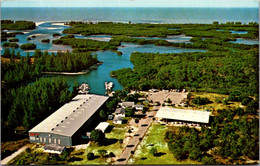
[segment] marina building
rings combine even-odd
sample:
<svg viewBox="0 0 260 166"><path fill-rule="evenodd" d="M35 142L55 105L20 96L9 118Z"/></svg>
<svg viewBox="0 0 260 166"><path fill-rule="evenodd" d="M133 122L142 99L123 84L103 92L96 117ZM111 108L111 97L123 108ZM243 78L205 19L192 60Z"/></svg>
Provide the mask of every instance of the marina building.
<svg viewBox="0 0 260 166"><path fill-rule="evenodd" d="M29 133L30 142L38 143L53 144L64 146L70 146L78 144L82 141L82 136L86 135L87 132L91 132L98 125L99 121L99 111L108 98L107 96L103 96L91 94L86 94L82 95L78 95L72 99L73 100L67 103L40 123L30 130Z"/></svg>
<svg viewBox="0 0 260 166"><path fill-rule="evenodd" d="M160 122L165 122L169 124L179 124L190 125L194 123L195 123L197 127L197 124L209 124L210 112L197 110L180 109L168 107L161 107L158 111L155 117L156 120Z"/></svg>

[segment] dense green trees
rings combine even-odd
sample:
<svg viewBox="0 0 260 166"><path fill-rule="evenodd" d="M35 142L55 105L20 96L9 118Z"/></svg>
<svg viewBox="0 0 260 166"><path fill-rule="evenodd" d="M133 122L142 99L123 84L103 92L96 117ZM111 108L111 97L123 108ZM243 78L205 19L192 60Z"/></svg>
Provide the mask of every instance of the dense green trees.
<svg viewBox="0 0 260 166"><path fill-rule="evenodd" d="M245 93L248 95L258 95L258 50L252 49L251 50L235 52L222 52L190 53L169 54L147 53L140 53L136 52L131 55L130 59L134 65L134 69L126 68L111 72L126 89L147 90L151 88L163 89L178 88L183 88L187 89L228 94L234 92L239 92L239 94Z"/></svg>
<svg viewBox="0 0 260 166"><path fill-rule="evenodd" d="M204 105L208 103L212 103L211 102L207 97L195 97L192 101L192 103L200 105Z"/></svg>
<svg viewBox="0 0 260 166"><path fill-rule="evenodd" d="M215 24L217 23L209 24L130 24L103 22L104 23L91 24L80 22L70 22L71 28L66 29L62 32L66 34L70 34L93 35L101 35L99 34L113 35L111 40L105 44L103 43L105 49L112 49L116 50L115 46L119 46L121 42L126 42L137 43L141 45L146 44L154 44L160 46L170 46L186 48L194 48L207 49L213 51L229 51L229 48L241 49L246 50L253 48L258 48L258 45L249 45L230 43L227 41L234 41L238 38L252 38L257 39L259 33L257 24L244 25L232 23L234 24ZM130 38L133 37L166 37L169 35L179 35L184 34L187 36L192 36L191 43L172 43L162 39L149 40L137 38ZM83 39L79 40L70 40L70 42L64 42L78 49L75 51L85 51L90 49L86 49L78 48L78 41L83 41L87 39ZM247 31L247 34L232 34L229 30L243 31ZM64 44L63 39L54 41L55 44ZM95 49L98 50L103 49L96 46ZM177 30L171 30L171 28L180 28ZM202 41L202 37L205 37L206 39ZM218 31L220 29L223 31Z"/></svg>
<svg viewBox="0 0 260 166"><path fill-rule="evenodd" d="M35 29L36 26L34 22L30 21L17 21L5 20L1 20L1 29L3 30L7 29L5 30L20 30Z"/></svg>
<svg viewBox="0 0 260 166"><path fill-rule="evenodd" d="M90 135L90 140L95 142L101 145L105 138L105 134L100 130L93 130Z"/></svg>
<svg viewBox="0 0 260 166"><path fill-rule="evenodd" d="M11 63L2 63L1 67L2 71L1 73L2 81L2 90L18 87L21 85L25 85L29 82L34 80L42 75L41 73L45 71L64 72L78 72L87 69L98 62L97 58L91 55L91 53L78 53L73 54L68 52L64 53L58 52L57 55L53 54L48 54L48 52L41 52L40 50L36 50L33 56L34 58L34 63L29 56L25 57L20 57L19 50L16 55L12 49L11 53L9 49L5 49L3 56L11 59ZM20 58L20 61L14 63L14 58Z"/></svg>
<svg viewBox="0 0 260 166"><path fill-rule="evenodd" d="M25 43L27 44L23 44L19 47L22 49L27 50L31 50L36 49L36 45L32 43Z"/></svg>
<svg viewBox="0 0 260 166"><path fill-rule="evenodd" d="M8 40L10 41L8 42L18 42L20 40L16 38L12 38Z"/></svg>
<svg viewBox="0 0 260 166"><path fill-rule="evenodd" d="M4 42L6 43L3 43L3 47L7 47L18 48L20 46L16 43L8 42Z"/></svg>
<svg viewBox="0 0 260 166"><path fill-rule="evenodd" d="M65 53L59 52L58 51L56 55L54 54L49 55L48 52L44 52L36 51L34 55L35 59L35 64L37 68L37 66L42 70L40 71L57 72L77 72L88 69L90 67L95 64L99 62L96 57L91 55L91 53L69 53L68 51Z"/></svg>
<svg viewBox="0 0 260 166"><path fill-rule="evenodd" d="M179 160L189 158L193 160L201 161L205 164L216 164L222 160L216 161L210 156L219 155L224 158L229 158L231 163L234 163L231 160L239 160L246 156L252 159L259 159L259 130L258 132L259 124L258 125L259 119L246 112L241 108L226 110L218 110L219 116L215 117L211 124L211 128L202 127L200 131L194 128L185 127L177 128L176 129L167 131L165 135L165 139L168 143L169 150L173 153L174 157ZM213 149L212 153L208 153L209 149ZM241 111L245 112L242 116L240 112ZM242 118L234 118L239 115Z"/></svg>
<svg viewBox="0 0 260 166"><path fill-rule="evenodd" d="M33 83L27 84L34 81L41 76L43 71L81 71L97 63L97 59L89 53L75 54L58 52L57 55L51 54L50 56L47 51L43 53L39 50L36 50L33 56L34 60L28 55L25 57L20 57L19 51L15 56L14 50L6 49L3 56L11 59L10 62L2 62L1 67L2 70L1 75L2 80L1 85L2 85L1 92L2 98L1 102L2 106L2 116L1 120L4 127L4 131L8 130L13 131L18 126L24 126L28 130L55 111L62 105L70 100L75 94L76 89L72 92L67 91L69 87L65 80L53 79L40 79Z"/></svg>
<svg viewBox="0 0 260 166"><path fill-rule="evenodd" d="M59 44L68 45L72 47L73 48L73 52L77 53L78 52L86 52L100 50L109 50L107 49L116 50L117 48L115 44L109 42L99 41L87 39L79 39L67 37L63 37L63 38L55 40L52 41L53 44Z"/></svg>
<svg viewBox="0 0 260 166"><path fill-rule="evenodd" d="M68 91L69 86L65 80L61 80L57 78L49 79L43 78L38 80L33 84L29 84L26 86L21 87L16 89L6 90L4 94L1 94L5 97L2 101L2 106L4 113L2 118L5 119L7 118L8 126L12 129L18 126L24 126L28 130L33 127L52 113L58 108L65 103L72 99L72 93Z"/></svg>
<svg viewBox="0 0 260 166"><path fill-rule="evenodd" d="M50 41L50 39L42 39L41 42L44 43L49 43Z"/></svg>

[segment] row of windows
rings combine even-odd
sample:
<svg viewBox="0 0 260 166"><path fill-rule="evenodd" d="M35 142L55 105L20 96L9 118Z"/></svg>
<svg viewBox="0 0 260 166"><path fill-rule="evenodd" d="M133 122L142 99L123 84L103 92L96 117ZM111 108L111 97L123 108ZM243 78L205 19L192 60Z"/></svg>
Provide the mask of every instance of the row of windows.
<svg viewBox="0 0 260 166"><path fill-rule="evenodd" d="M53 138L52 140L52 138L48 138L48 141L46 137L41 137L37 138L36 136L36 140L39 140L40 142L47 143L52 143L57 144L55 143L60 144L60 139ZM35 140L35 137L30 137L31 140Z"/></svg>

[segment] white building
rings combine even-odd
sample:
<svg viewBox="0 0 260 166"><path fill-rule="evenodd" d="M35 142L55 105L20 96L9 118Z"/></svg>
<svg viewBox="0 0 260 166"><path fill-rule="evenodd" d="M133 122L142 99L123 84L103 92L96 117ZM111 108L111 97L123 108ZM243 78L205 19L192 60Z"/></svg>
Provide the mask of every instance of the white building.
<svg viewBox="0 0 260 166"><path fill-rule="evenodd" d="M109 123L105 122L100 122L99 125L94 129L97 130L101 130L104 134L109 125Z"/></svg>
<svg viewBox="0 0 260 166"><path fill-rule="evenodd" d="M205 124L209 123L210 112L204 111L195 110L179 109L168 107L161 107L158 111L155 117L157 121L178 121L183 121L189 123L189 122L196 123L200 123Z"/></svg>

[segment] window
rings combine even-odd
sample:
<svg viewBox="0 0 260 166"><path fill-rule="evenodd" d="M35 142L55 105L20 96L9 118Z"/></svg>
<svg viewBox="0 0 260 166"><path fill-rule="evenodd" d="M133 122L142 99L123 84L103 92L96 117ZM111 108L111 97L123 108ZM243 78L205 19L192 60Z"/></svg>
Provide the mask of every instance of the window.
<svg viewBox="0 0 260 166"><path fill-rule="evenodd" d="M54 137L54 142L56 145L56 139Z"/></svg>
<svg viewBox="0 0 260 166"><path fill-rule="evenodd" d="M42 142L42 137L40 137L40 142Z"/></svg>
<svg viewBox="0 0 260 166"><path fill-rule="evenodd" d="M60 144L60 139L58 139L58 144Z"/></svg>
<svg viewBox="0 0 260 166"><path fill-rule="evenodd" d="M44 138L44 142L46 142L46 138Z"/></svg>
<svg viewBox="0 0 260 166"><path fill-rule="evenodd" d="M51 138L49 138L49 143L51 143Z"/></svg>

